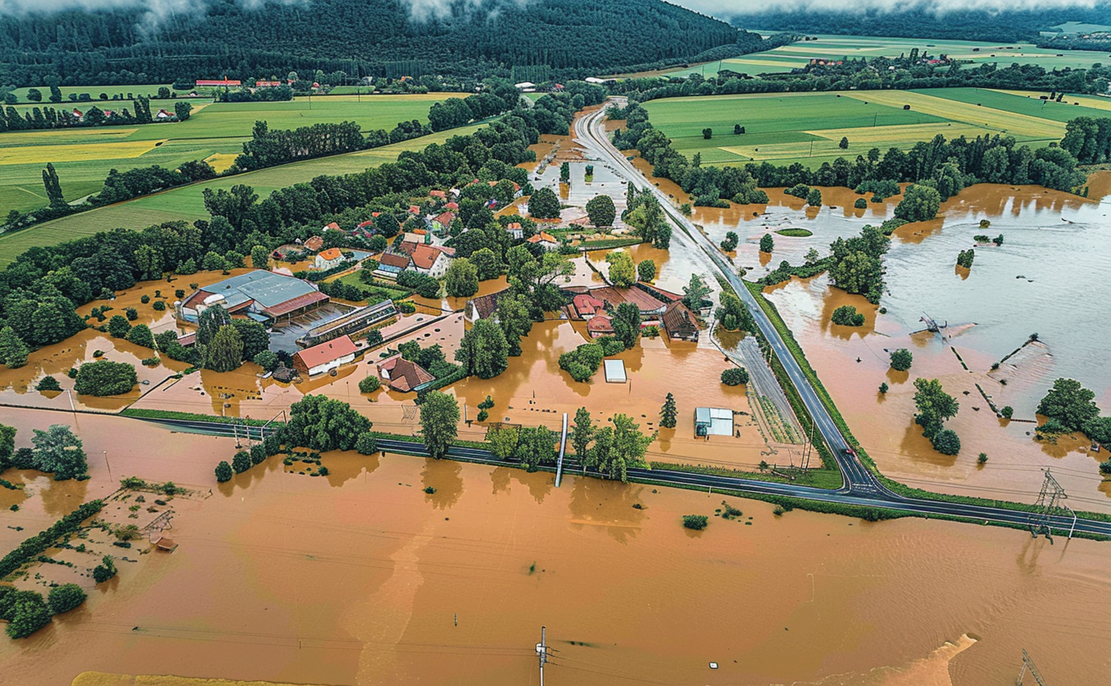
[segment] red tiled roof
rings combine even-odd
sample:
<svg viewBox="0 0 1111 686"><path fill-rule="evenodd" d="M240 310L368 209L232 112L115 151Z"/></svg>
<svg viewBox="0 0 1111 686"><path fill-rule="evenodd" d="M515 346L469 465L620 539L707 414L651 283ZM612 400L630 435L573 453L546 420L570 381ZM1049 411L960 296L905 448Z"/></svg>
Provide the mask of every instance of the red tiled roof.
<svg viewBox="0 0 1111 686"><path fill-rule="evenodd" d="M380 374L384 373L388 375L387 385L396 390L403 392L407 392L425 383L433 381L435 377L416 363L405 359L399 354L385 360L378 364L378 369Z"/></svg>
<svg viewBox="0 0 1111 686"><path fill-rule="evenodd" d="M420 207L416 205L410 205L408 211L413 214L420 214Z"/></svg>
<svg viewBox="0 0 1111 686"><path fill-rule="evenodd" d="M342 257L341 251L337 248L330 248L320 252L319 255L322 259L329 261L337 259Z"/></svg>
<svg viewBox="0 0 1111 686"><path fill-rule="evenodd" d="M558 242L556 238L546 232L542 231L528 238L526 242L532 243L547 242L554 243Z"/></svg>
<svg viewBox="0 0 1111 686"><path fill-rule="evenodd" d="M231 80L223 79L221 80L197 80L195 84L197 86L237 86L241 85L241 80Z"/></svg>
<svg viewBox="0 0 1111 686"><path fill-rule="evenodd" d="M306 249L315 252L320 250L323 246L323 238L319 236L313 236L303 242L303 247Z"/></svg>
<svg viewBox="0 0 1111 686"><path fill-rule="evenodd" d="M593 333L613 333L613 328L612 323L609 317L602 315L596 315L587 322L587 330Z"/></svg>
<svg viewBox="0 0 1111 686"><path fill-rule="evenodd" d="M450 212L444 212L434 218L433 221L438 223L445 227L450 225L455 218L454 213Z"/></svg>
<svg viewBox="0 0 1111 686"><path fill-rule="evenodd" d="M442 252L431 246L423 244L418 244L415 248L412 254L412 259L415 266L422 269L431 269Z"/></svg>
<svg viewBox="0 0 1111 686"><path fill-rule="evenodd" d="M412 255L416 248L420 244L410 241L396 241L393 245L393 249L398 252L403 253L406 255Z"/></svg>
<svg viewBox="0 0 1111 686"><path fill-rule="evenodd" d="M605 304L603 301L588 294L580 294L573 297L573 302L576 312L583 317L591 316L603 309Z"/></svg>
<svg viewBox="0 0 1111 686"><path fill-rule="evenodd" d="M319 291L312 291L314 292L300 296L279 304L271 308L265 308L264 312L273 317L277 317L319 302L327 301L330 297Z"/></svg>
<svg viewBox="0 0 1111 686"><path fill-rule="evenodd" d="M431 197L442 198L446 197L445 191L439 190L433 190L429 192Z"/></svg>
<svg viewBox="0 0 1111 686"><path fill-rule="evenodd" d="M459 206L456 202L452 201L445 204L445 208L449 210L457 210Z"/></svg>
<svg viewBox="0 0 1111 686"><path fill-rule="evenodd" d="M358 224L356 227L362 229L374 226L374 220L369 220Z"/></svg>
<svg viewBox="0 0 1111 686"><path fill-rule="evenodd" d="M625 288L603 287L591 290L593 296L603 299L615 308L625 302L633 302L643 312L653 311L661 308L666 304L639 288Z"/></svg>
<svg viewBox="0 0 1111 686"><path fill-rule="evenodd" d="M340 337L297 352L293 357L298 359L308 369L331 362L356 352L357 347L349 336L345 335Z"/></svg>
<svg viewBox="0 0 1111 686"><path fill-rule="evenodd" d="M395 253L383 253L379 259L379 263L382 265L395 267L403 269L408 267L410 263L409 255L405 254L404 255Z"/></svg>
<svg viewBox="0 0 1111 686"><path fill-rule="evenodd" d="M323 228L326 230L340 230L340 226L336 222L332 222L330 223Z"/></svg>

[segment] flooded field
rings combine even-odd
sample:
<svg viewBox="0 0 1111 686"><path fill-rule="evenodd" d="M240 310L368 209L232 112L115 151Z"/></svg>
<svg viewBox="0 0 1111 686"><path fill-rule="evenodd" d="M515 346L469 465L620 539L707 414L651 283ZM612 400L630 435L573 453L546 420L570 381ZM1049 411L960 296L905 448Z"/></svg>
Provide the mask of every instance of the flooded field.
<svg viewBox="0 0 1111 686"><path fill-rule="evenodd" d="M1099 684L1111 677L1111 663L1103 649L1111 603L1111 562L1105 544L1079 540L1052 546L1023 532L919 520L878 523L794 511L777 518L764 503L730 499L744 514L736 522L713 518L704 533L687 532L679 524L681 514L713 514L722 499L697 493L568 477L557 490L550 475L396 456L325 455L327 478L286 473L275 458L220 486L211 483L211 465L231 452L231 440L168 433L134 420L97 416L78 420L90 456L112 449L112 471L212 488L211 498L174 500L174 553L152 552L121 566L118 578L91 591L88 603L23 642L0 639L0 662L6 682L66 684L84 671L335 684L443 683L509 685L535 681L534 645L544 624L554 657L545 675L554 683L597 684L981 684L1012 683L1026 647L1050 683ZM113 489L102 461L91 460L92 479L60 511ZM57 420L56 413L17 410L12 420L20 429ZM31 505L4 518L33 530ZM165 446L157 451L118 445L125 432L136 444ZM35 500L73 484L49 484Z"/></svg>

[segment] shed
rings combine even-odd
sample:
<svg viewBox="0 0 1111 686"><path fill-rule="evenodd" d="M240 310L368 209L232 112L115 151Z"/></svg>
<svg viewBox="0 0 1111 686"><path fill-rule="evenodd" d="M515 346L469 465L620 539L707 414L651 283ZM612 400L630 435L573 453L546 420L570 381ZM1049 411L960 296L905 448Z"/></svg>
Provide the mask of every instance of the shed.
<svg viewBox="0 0 1111 686"><path fill-rule="evenodd" d="M155 547L159 550L169 552L173 552L178 546L178 544L170 538L162 536L155 543Z"/></svg>
<svg viewBox="0 0 1111 686"><path fill-rule="evenodd" d="M349 336L345 335L339 337L297 352L293 356L293 365L295 369L312 377L328 372L354 360L358 349Z"/></svg>
<svg viewBox="0 0 1111 686"><path fill-rule="evenodd" d="M610 360L608 359L603 361L605 378L607 383L623 383L627 382L627 377L625 367L622 360Z"/></svg>
<svg viewBox="0 0 1111 686"><path fill-rule="evenodd" d="M698 407L695 411L695 436L721 435L733 436L733 413L731 409Z"/></svg>

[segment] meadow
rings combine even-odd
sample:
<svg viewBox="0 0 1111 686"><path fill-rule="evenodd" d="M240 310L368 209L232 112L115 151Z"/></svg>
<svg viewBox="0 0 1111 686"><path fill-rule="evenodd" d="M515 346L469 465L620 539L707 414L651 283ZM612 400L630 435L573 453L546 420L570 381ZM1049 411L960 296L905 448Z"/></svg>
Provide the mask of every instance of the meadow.
<svg viewBox="0 0 1111 686"><path fill-rule="evenodd" d="M340 175L354 173L392 161L403 151L419 150L431 143L442 143L453 135L467 135L480 127L475 125L441 132L399 143L368 150L294 163L172 189L126 202L99 208L38 225L18 232L0 235L0 269L10 263L20 254L32 247L52 245L118 227L137 229L167 221L192 221L207 217L202 194L205 188L228 188L237 184L249 185L263 198L276 189L307 181L319 175ZM65 188L64 174L61 180Z"/></svg>
<svg viewBox="0 0 1111 686"><path fill-rule="evenodd" d="M55 163L67 201L73 202L98 191L110 169L124 170L154 165L173 168L188 160L207 159L219 172L228 167L250 137L255 121L266 120L271 129L289 129L325 122L356 121L364 131L393 128L400 120L426 120L430 104L445 99L445 94L392 96L336 96L300 98L284 102L245 103L214 103L193 100L194 112L188 121L127 127L105 127L13 132L0 133L0 209L27 211L46 203L40 173L47 162ZM157 101L151 106L172 109L169 101ZM110 101L99 106L110 108L128 104ZM97 103L80 103L76 105L80 110Z"/></svg>
<svg viewBox="0 0 1111 686"><path fill-rule="evenodd" d="M884 151L892 147L907 149L940 133L948 138L1001 134L1014 136L1017 140L1039 148L1063 137L1067 120L1080 116L1107 116L1110 104L1087 98L1070 97L1066 103L1047 103L1039 99L1040 93L957 88L914 91L872 91L754 94L660 99L645 103L652 123L672 139L677 150L689 157L699 152L704 163L731 165L767 160L782 164L797 162L813 168L842 156L852 159L876 146ZM737 136L732 131L737 123L745 128L745 133ZM703 128L712 128L712 139L704 139ZM848 149L839 148L842 137L848 138Z"/></svg>
<svg viewBox="0 0 1111 686"><path fill-rule="evenodd" d="M782 72L805 66L812 59L835 60L845 58L897 57L915 48L933 55L945 54L951 57L976 64L994 63L1004 67L1014 63L1023 64L1038 64L1048 69L1059 68L1088 68L1095 63L1111 64L1111 56L1104 52L1042 49L1028 43L997 44L984 42L859 36L817 35L817 40L797 42L766 51L729 59L660 72L669 76L682 77L695 73L712 76L722 69L751 74Z"/></svg>

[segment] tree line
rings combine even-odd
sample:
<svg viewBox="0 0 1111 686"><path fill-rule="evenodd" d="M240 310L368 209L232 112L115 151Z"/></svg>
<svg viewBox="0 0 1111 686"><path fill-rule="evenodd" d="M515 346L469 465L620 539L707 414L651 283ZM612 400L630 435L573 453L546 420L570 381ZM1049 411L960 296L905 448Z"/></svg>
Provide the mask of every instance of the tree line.
<svg viewBox="0 0 1111 686"><path fill-rule="evenodd" d="M173 121L185 121L191 116L192 104L182 101L174 104L173 120L158 120L153 117L148 99L141 96L133 102L134 114L127 109L105 110L95 105L90 106L79 116L75 115L71 109L35 106L25 110L22 116L17 109L9 105L0 115L0 132L78 127L117 126L130 126Z"/></svg>

